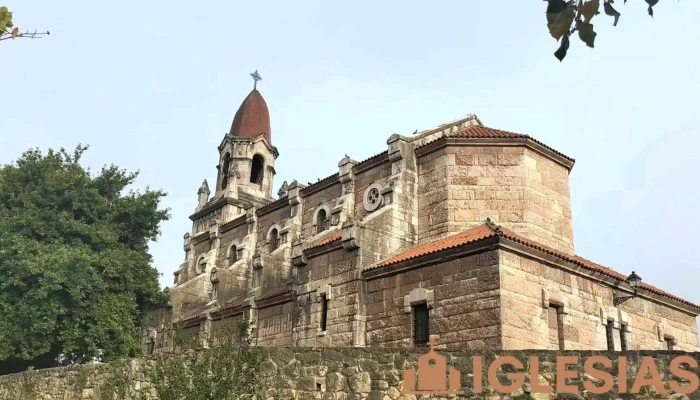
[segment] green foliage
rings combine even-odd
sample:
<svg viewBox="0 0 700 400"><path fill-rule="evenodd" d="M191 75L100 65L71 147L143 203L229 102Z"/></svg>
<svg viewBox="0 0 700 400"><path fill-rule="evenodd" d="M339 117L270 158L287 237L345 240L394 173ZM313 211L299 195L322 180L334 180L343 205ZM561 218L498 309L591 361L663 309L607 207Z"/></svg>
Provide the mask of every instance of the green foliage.
<svg viewBox="0 0 700 400"><path fill-rule="evenodd" d="M261 398L267 388L266 376L260 372L260 366L266 355L265 350L260 348L252 348L248 323L239 319L228 319L215 331L215 339L207 341L207 346L186 347L186 343L192 344L191 339L182 328L175 327L168 335L174 352L162 354L146 362L139 363L138 370L133 363L131 367L116 363L105 377L100 393L103 399L119 399L144 400L155 396L160 400L226 400L244 398ZM140 390L135 390L137 377L141 377Z"/></svg>
<svg viewBox="0 0 700 400"><path fill-rule="evenodd" d="M1 7L0 8L0 33L4 33L8 31L9 29L13 27L12 18L12 14L7 7L3 6Z"/></svg>
<svg viewBox="0 0 700 400"><path fill-rule="evenodd" d="M19 31L19 28L14 26L12 19L13 15L6 6L0 6L0 41L18 38L39 38L45 35L49 35L51 32L31 32L27 31L23 33Z"/></svg>
<svg viewBox="0 0 700 400"><path fill-rule="evenodd" d="M87 147L78 146L72 155L62 149L58 152L51 150L45 156L38 150L27 151L13 164L0 167L0 300L0 373L24 370L27 366L46 367L95 359L107 361L137 355L141 349L136 332L149 310L163 303L165 299L159 287L157 271L151 266L152 258L148 251L148 243L159 236L159 224L169 218L169 211L158 208L165 193L151 190L122 192L134 182L138 174L124 171L115 166L103 167L99 174L92 174L80 165L80 159ZM62 361L55 361L60 354Z"/></svg>
<svg viewBox="0 0 700 400"><path fill-rule="evenodd" d="M580 40L590 48L594 48L595 41L597 34L594 30L594 26L591 22L594 17L600 14L601 0L549 0L544 0L548 3L546 12L547 24L550 33L553 38L560 42L559 48L555 51L554 56L561 61L566 57L570 44L570 36L577 32ZM603 10L607 16L613 17L613 26L617 26L621 14L613 7L614 0L603 0ZM653 8L658 2L658 0L646 0L648 7L648 14L653 17Z"/></svg>

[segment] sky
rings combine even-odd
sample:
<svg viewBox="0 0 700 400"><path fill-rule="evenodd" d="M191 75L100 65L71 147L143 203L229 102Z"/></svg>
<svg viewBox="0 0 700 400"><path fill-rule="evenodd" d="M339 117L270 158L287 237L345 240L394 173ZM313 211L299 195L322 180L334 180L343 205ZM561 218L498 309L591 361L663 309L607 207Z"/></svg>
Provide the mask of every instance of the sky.
<svg viewBox="0 0 700 400"><path fill-rule="evenodd" d="M313 181L337 172L337 163L346 153L358 161L385 150L388 137L394 133L409 134L475 113L486 126L530 135L577 160L570 179L576 254L627 274L635 270L645 281L700 305L700 273L697 249L700 195L696 173L700 170L700 29L700 1L660 1L651 19L642 0L614 3L622 15L617 28L604 13L595 17L596 47L592 50L574 37L567 57L561 64L552 54L559 46L546 30L545 1L363 1L347 2L313 1L199 2L122 0L115 6L93 1L4 0L20 29L50 30L49 38L0 42L0 69L4 98L0 111L0 164L13 162L28 148L75 148L79 143L91 145L82 161L93 169L112 164L141 173L134 188L164 189L168 194L162 205L171 209L172 219L162 225L162 236L150 247L164 287L172 282L172 274L184 259L182 236L189 231L201 180L216 181L217 146L230 127L235 111L253 86L249 74L257 69L264 79L258 85L270 108L273 144L279 149L274 193L284 180Z"/></svg>

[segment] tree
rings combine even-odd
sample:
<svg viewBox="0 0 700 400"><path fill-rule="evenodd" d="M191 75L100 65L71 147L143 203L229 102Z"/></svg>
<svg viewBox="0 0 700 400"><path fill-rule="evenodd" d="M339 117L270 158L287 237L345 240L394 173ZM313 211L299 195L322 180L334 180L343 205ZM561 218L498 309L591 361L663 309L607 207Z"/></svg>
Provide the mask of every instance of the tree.
<svg viewBox="0 0 700 400"><path fill-rule="evenodd" d="M594 30L591 22L594 17L600 14L601 0L560 0L543 0L548 2L546 13L549 31L553 38L560 42L560 45L554 56L561 61L565 58L570 44L570 36L577 32L580 40L584 42L589 48L594 48L594 44L597 34ZM613 26L617 26L621 14L613 6L615 0L603 0L603 10L605 14L613 18ZM648 6L648 13L652 18L654 14L653 8L660 0L645 0ZM624 4L628 1L624 0Z"/></svg>
<svg viewBox="0 0 700 400"><path fill-rule="evenodd" d="M36 31L32 32L27 31L21 32L18 27L14 27L12 19L13 15L6 6L0 6L0 41L18 38L40 38L45 35L49 35L51 32L40 32Z"/></svg>
<svg viewBox="0 0 700 400"><path fill-rule="evenodd" d="M222 318L206 337L189 333L179 324L174 324L166 334L171 347L169 351L147 358L137 359L135 363L117 362L107 366L103 381L99 389L101 398L110 398L137 400L143 400L155 398L162 400L214 400L255 399L269 398L275 391L270 384L275 375L265 366L268 354L265 348L251 347L250 323L240 316L234 317L229 315ZM141 385L136 386L137 376L142 380Z"/></svg>
<svg viewBox="0 0 700 400"><path fill-rule="evenodd" d="M169 210L158 209L165 192L151 190L122 192L137 179L138 173L130 173L115 166L103 167L97 175L80 166L80 159L87 147L78 146L73 153L49 150L45 156L37 149L27 151L14 163L0 168L0 333L0 374L24 370L29 366L40 368L88 361L96 359L105 361L138 355L140 348L137 332L149 310L166 301L159 287L157 271L151 265L152 260L147 245L159 235L159 224L170 217Z"/></svg>

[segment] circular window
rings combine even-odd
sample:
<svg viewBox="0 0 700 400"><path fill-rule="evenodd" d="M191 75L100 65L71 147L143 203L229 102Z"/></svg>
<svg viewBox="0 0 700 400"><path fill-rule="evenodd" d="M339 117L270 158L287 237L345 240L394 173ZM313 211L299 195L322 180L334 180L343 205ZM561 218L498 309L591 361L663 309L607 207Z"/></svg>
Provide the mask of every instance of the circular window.
<svg viewBox="0 0 700 400"><path fill-rule="evenodd" d="M363 204L366 211L371 212L376 210L382 206L383 202L383 197L381 194L381 185L375 183L369 186L366 190L364 195Z"/></svg>

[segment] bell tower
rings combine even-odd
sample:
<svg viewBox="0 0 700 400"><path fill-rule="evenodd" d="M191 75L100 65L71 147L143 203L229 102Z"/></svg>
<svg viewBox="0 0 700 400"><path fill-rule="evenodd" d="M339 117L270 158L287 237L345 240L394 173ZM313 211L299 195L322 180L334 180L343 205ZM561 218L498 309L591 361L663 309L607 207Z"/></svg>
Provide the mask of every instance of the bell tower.
<svg viewBox="0 0 700 400"><path fill-rule="evenodd" d="M271 141L270 117L266 102L257 88L257 83L262 79L256 71L250 75L254 80L254 88L243 101L235 114L230 130L225 136L218 149L220 153L215 196L236 199L248 204L260 206L272 200L272 190L275 171L275 161L279 154Z"/></svg>

